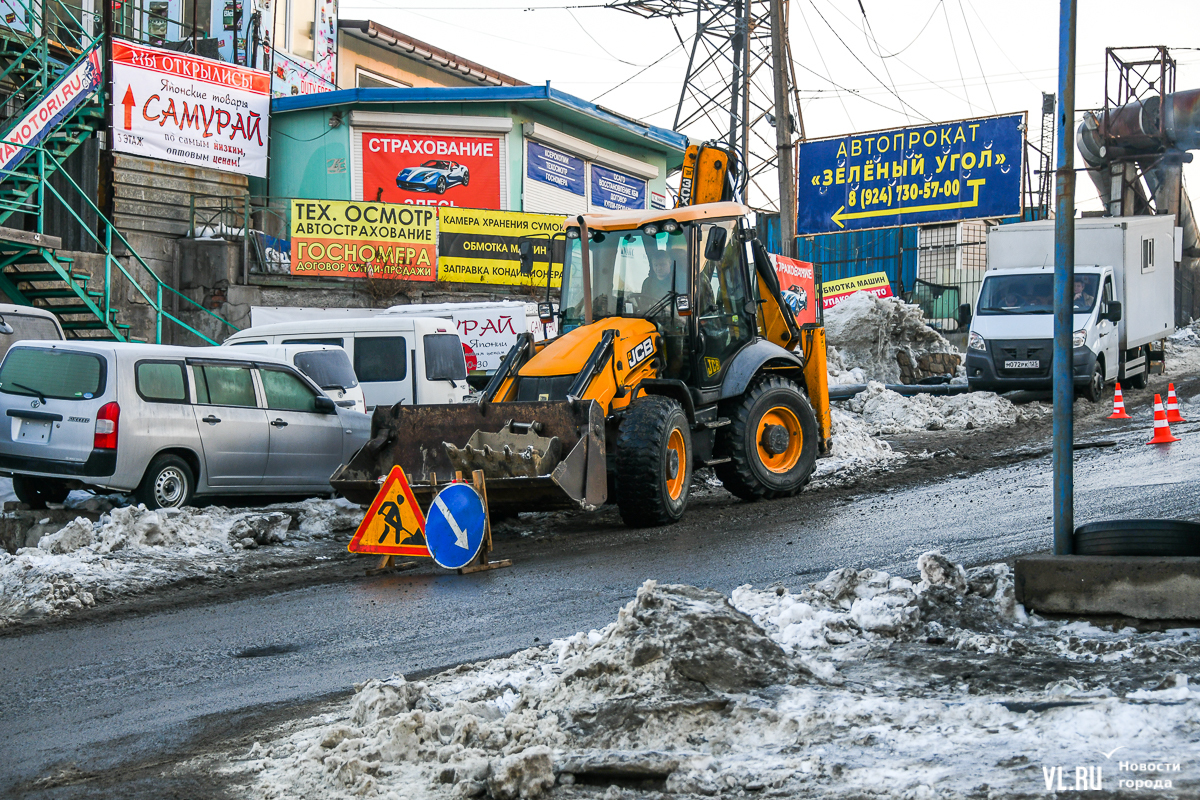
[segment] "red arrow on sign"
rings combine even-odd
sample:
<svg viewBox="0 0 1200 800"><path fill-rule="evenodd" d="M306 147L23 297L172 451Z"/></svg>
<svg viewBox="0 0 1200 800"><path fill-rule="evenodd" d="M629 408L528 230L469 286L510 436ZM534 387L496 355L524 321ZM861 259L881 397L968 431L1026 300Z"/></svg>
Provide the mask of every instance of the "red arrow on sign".
<svg viewBox="0 0 1200 800"><path fill-rule="evenodd" d="M129 85L122 101L124 109L124 130L131 130L132 126L132 110L136 102L132 90L132 86Z"/></svg>

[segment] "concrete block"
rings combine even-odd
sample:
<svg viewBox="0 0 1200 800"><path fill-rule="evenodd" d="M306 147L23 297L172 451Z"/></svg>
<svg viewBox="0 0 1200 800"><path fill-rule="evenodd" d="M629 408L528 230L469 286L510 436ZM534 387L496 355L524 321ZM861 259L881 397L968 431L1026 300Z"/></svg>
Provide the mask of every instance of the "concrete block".
<svg viewBox="0 0 1200 800"><path fill-rule="evenodd" d="M1147 620L1200 620L1200 557L1032 556L1015 560L1015 598L1028 609L1048 613L1094 615L1118 615Z"/></svg>

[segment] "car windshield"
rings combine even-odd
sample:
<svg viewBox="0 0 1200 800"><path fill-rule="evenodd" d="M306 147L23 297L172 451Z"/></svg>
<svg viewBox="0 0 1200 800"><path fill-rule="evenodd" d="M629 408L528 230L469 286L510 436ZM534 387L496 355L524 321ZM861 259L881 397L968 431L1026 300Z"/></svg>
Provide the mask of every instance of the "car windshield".
<svg viewBox="0 0 1200 800"><path fill-rule="evenodd" d="M422 166L431 168L442 169L449 169L449 162L433 160L423 163Z"/></svg>
<svg viewBox="0 0 1200 800"><path fill-rule="evenodd" d="M341 388L348 389L359 385L348 356L344 350L327 350L298 353L294 358L295 365L323 389Z"/></svg>
<svg viewBox="0 0 1200 800"><path fill-rule="evenodd" d="M988 276L984 282L977 305L976 314L1053 314L1053 274L1042 273L1034 275L1016 275L994 274ZM1073 290L1073 309L1075 313L1086 313L1092 310L1096 300L1099 275L1093 274L1075 275Z"/></svg>
<svg viewBox="0 0 1200 800"><path fill-rule="evenodd" d="M687 294L689 265L686 229L673 234L661 232L651 236L635 228L629 231L594 231L589 249L592 278L592 303L593 319L615 316L635 317L656 316L661 312L671 314L671 305L666 299L676 293ZM582 275L582 253L579 239L571 239L567 252L562 291L564 331L584 324L584 299Z"/></svg>

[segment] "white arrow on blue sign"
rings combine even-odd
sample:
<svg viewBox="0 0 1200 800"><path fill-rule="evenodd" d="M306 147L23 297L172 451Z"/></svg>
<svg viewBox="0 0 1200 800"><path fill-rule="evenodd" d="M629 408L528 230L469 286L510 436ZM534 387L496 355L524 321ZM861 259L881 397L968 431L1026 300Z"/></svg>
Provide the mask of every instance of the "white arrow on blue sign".
<svg viewBox="0 0 1200 800"><path fill-rule="evenodd" d="M448 486L436 496L427 516L425 530L426 541L434 562L445 569L457 569L466 565L474 559L482 544L485 527L485 514L480 494L471 486L464 483L456 483Z"/></svg>

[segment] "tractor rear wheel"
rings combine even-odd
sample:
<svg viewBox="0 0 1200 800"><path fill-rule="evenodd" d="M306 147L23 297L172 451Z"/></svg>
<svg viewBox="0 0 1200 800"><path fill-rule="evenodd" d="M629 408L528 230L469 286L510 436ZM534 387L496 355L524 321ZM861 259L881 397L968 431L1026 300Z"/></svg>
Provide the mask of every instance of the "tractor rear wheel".
<svg viewBox="0 0 1200 800"><path fill-rule="evenodd" d="M756 381L728 412L732 422L725 430L722 452L732 460L714 467L717 476L731 493L745 501L796 495L808 481L815 467L818 445L817 423L811 405L795 383L776 376L769 376Z"/></svg>
<svg viewBox="0 0 1200 800"><path fill-rule="evenodd" d="M648 396L638 400L629 407L621 424L615 452L616 501L622 518L630 527L642 527L674 523L681 517L687 505L692 475L692 445L688 418L678 402L664 396Z"/></svg>

